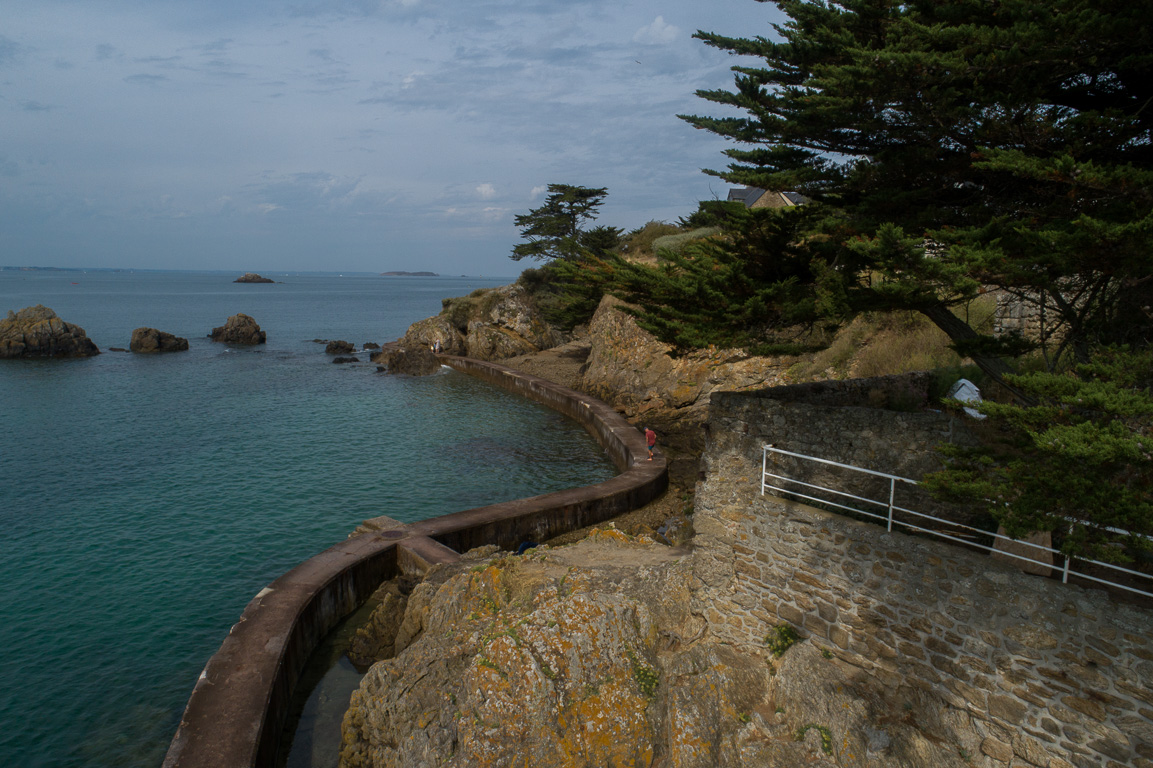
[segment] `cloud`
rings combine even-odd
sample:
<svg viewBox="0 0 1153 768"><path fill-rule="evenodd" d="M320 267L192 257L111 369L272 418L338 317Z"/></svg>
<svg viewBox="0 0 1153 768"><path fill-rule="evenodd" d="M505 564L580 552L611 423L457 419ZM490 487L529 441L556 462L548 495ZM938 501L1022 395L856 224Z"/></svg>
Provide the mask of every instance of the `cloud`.
<svg viewBox="0 0 1153 768"><path fill-rule="evenodd" d="M662 16L657 16L652 23L638 30L633 38L634 41L645 45L666 45L675 41L680 35L680 29L665 22Z"/></svg>
<svg viewBox="0 0 1153 768"><path fill-rule="evenodd" d="M124 82L137 84L150 85L155 85L170 79L166 76L149 74L135 74L123 78Z"/></svg>
<svg viewBox="0 0 1153 768"><path fill-rule="evenodd" d="M457 258L487 274L508 265L508 250L518 237L512 219L548 196L546 182L610 188L598 223L630 228L650 219L674 220L714 193L698 168L723 166L725 143L677 120L677 114L707 111L693 91L732 87L731 57L685 38L687 29L714 29L722 34L752 34L774 18L768 3L734 2L722 12L699 0L667 0L658 5L598 0L314 0L178 3L115 0L110 3L69 3L70 13L46 25L40 3L9 3L0 39L0 71L6 115L0 177L19 173L20 184L0 184L0 232L19 216L29 259L80 261L98 250L107 266L155 264L159 252L268 253L267 259L314 259L318 268L374 264L384 243L411 242L414 255L444 273ZM172 224L176 211L188 211L203 240ZM99 219L109 225L95 238L83 222ZM74 219L68 245L59 224ZM161 232L173 249L155 248Z"/></svg>
<svg viewBox="0 0 1153 768"><path fill-rule="evenodd" d="M360 177L339 176L326 172L318 171L291 174L286 176L270 175L262 183L250 185L256 208L265 213L280 210L291 211L296 214L326 214L355 207L361 183Z"/></svg>
<svg viewBox="0 0 1153 768"><path fill-rule="evenodd" d="M16 60L20 47L15 41L0 34L0 67L4 67Z"/></svg>

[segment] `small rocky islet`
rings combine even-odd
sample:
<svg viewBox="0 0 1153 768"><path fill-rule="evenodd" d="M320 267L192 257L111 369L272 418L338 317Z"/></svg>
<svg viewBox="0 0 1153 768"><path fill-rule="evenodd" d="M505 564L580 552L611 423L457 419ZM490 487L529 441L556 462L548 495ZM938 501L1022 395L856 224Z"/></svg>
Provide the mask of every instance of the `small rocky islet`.
<svg viewBox="0 0 1153 768"><path fill-rule="evenodd" d="M6 317L0 321L0 359L43 358L82 358L100 354L100 350L81 326L63 320L50 308L39 304L18 310L9 310ZM209 336L213 342L246 345L266 344L266 334L252 317L239 313L228 318L225 324L213 329ZM134 329L127 352L149 354L189 350L188 339L147 326ZM120 347L110 347L115 351L127 351Z"/></svg>
<svg viewBox="0 0 1153 768"><path fill-rule="evenodd" d="M260 327L252 317L242 313L239 313L228 318L225 325L214 328L208 337L214 342L243 345L254 345L266 343L267 334Z"/></svg>
<svg viewBox="0 0 1153 768"><path fill-rule="evenodd" d="M164 352L185 351L189 349L188 339L148 327L140 327L133 331L129 347L130 351L135 353L152 354Z"/></svg>
<svg viewBox="0 0 1153 768"><path fill-rule="evenodd" d="M246 273L232 282L238 283L271 284L276 282L269 278L264 277L257 273L247 272Z"/></svg>
<svg viewBox="0 0 1153 768"><path fill-rule="evenodd" d="M100 350L81 327L64 321L50 308L38 304L18 311L9 311L6 318L0 321L0 359L35 358L45 357L54 358L82 358L100 354Z"/></svg>

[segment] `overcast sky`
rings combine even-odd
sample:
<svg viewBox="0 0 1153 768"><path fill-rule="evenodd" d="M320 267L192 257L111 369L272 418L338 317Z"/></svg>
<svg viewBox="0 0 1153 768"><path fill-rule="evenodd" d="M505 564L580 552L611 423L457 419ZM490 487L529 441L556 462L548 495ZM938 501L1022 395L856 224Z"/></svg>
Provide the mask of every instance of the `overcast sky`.
<svg viewBox="0 0 1153 768"><path fill-rule="evenodd" d="M745 0L3 0L0 16L0 265L252 270L436 271L443 274L514 275L530 263L508 260L519 235L512 218L542 203L549 182L609 188L599 223L631 229L653 219L672 221L693 211L698 200L726 196L728 185L699 171L724 166L724 142L675 118L678 113L720 114L693 94L699 88L730 88L735 59L690 38L697 28L737 36L772 35L773 5Z"/></svg>

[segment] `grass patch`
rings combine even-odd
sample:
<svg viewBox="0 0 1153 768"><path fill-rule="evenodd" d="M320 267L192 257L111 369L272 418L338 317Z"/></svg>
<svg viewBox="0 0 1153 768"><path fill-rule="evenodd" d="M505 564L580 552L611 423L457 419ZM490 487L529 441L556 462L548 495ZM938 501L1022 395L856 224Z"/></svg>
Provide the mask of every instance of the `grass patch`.
<svg viewBox="0 0 1153 768"><path fill-rule="evenodd" d="M622 253L629 257L646 256L655 255L654 242L658 239L666 236L680 234L682 230L678 226L661 221L654 220L647 223L643 226L629 232L624 236L621 248Z"/></svg>

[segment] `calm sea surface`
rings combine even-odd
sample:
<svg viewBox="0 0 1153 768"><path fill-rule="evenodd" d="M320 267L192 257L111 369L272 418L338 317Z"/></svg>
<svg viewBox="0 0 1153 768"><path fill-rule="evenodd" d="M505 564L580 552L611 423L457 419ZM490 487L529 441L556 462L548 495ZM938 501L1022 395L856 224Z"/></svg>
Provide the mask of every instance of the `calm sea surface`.
<svg viewBox="0 0 1153 768"><path fill-rule="evenodd" d="M283 276L278 285L233 284L234 276L184 273L36 272L0 271L0 313L40 303L86 331L104 353L86 360L0 361L0 766L159 766L196 677L253 595L280 574L343 538L363 519L384 514L407 521L608 479L615 470L583 429L545 409L453 372L425 378L383 377L371 364L335 366L314 339L345 339L357 345L399 338L411 322L438 313L442 298L508 282L501 279ZM208 341L205 334L239 311L252 316L269 335L266 346L235 349ZM190 351L149 357L107 350L127 346L134 327L152 326L190 339Z"/></svg>

